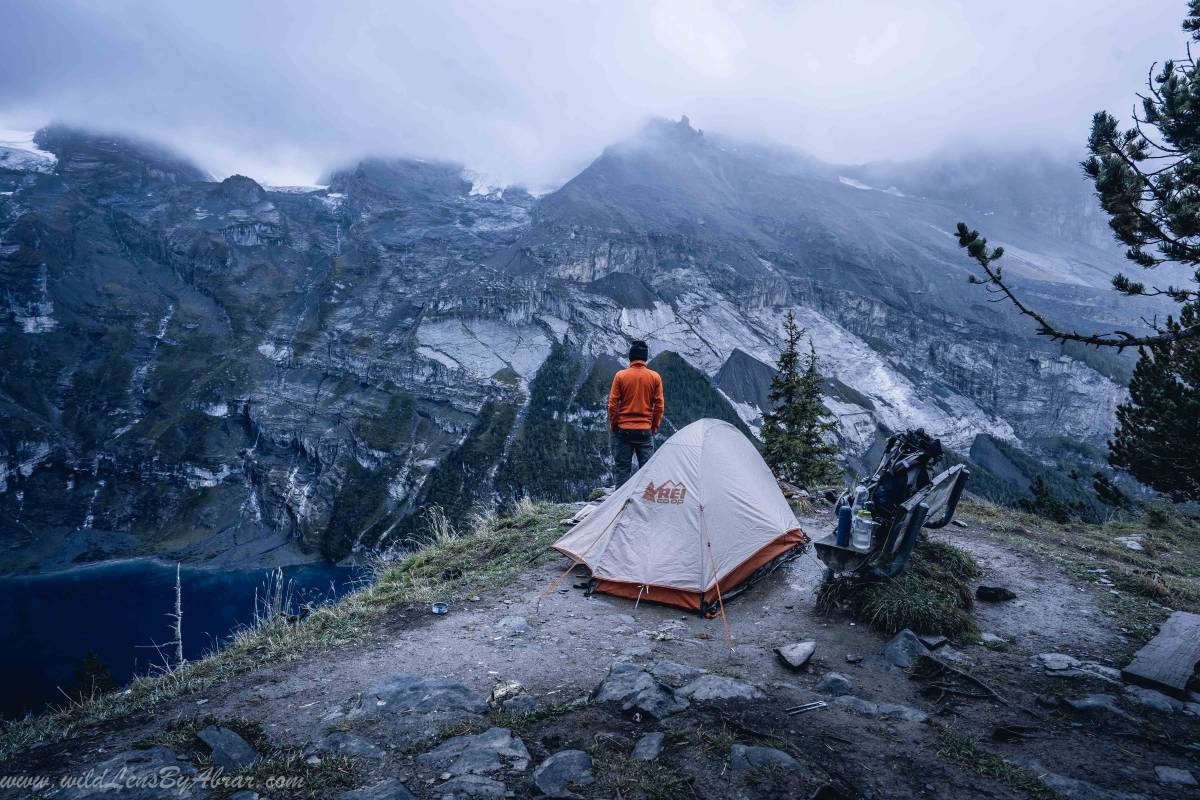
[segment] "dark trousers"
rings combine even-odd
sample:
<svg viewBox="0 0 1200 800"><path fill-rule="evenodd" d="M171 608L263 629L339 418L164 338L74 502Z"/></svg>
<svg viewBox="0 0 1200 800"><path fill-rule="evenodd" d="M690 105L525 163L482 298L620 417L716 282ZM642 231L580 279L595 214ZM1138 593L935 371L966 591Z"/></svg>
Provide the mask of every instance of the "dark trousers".
<svg viewBox="0 0 1200 800"><path fill-rule="evenodd" d="M614 460L614 472L615 484L618 488L629 479L632 473L632 461L635 456L639 470L649 459L654 451L653 436L649 429L619 429L612 433L612 448Z"/></svg>

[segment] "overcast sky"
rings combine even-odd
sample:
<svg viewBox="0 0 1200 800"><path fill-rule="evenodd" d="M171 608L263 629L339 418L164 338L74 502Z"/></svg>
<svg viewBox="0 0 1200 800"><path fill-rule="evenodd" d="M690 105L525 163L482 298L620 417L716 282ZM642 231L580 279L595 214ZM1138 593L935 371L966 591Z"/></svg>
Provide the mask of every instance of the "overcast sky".
<svg viewBox="0 0 1200 800"><path fill-rule="evenodd" d="M364 154L411 155L457 160L495 180L543 187L560 183L647 117L689 115L696 127L793 145L828 160L847 162L918 157L963 142L1019 147L1039 143L1080 157L1092 112L1103 107L1126 117L1153 61L1184 54L1184 0L828 0L574 2L278 0L0 0L0 128L32 129L52 120L138 134L173 146L219 177L239 171L271 184L305 183Z"/></svg>

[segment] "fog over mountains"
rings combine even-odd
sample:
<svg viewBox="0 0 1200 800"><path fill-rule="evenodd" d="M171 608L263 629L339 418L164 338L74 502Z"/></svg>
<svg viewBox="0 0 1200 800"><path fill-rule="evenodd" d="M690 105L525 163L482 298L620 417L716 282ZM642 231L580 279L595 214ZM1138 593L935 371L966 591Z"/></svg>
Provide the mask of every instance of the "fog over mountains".
<svg viewBox="0 0 1200 800"><path fill-rule="evenodd" d="M1113 424L1129 363L1037 340L1026 321L967 282L969 263L950 231L962 218L1007 248L1006 268L1031 301L1065 324L1133 327L1147 310L1113 294L1107 279L1125 263L1076 164L1030 154L974 153L910 163L839 167L790 151L698 131L684 120L650 122L633 138L613 144L563 187L536 198L521 188L486 186L457 164L372 158L329 176L327 187L271 188L242 175L215 182L198 167L153 144L57 127L0 142L0 571L29 570L145 553L224 564L277 563L320 556L332 559L421 535L413 510L439 503L455 519L518 496L573 497L608 478L604 395L630 337L646 338L665 378L670 425L716 415L756 431L786 311L794 308L821 355L830 407L852 464L890 428L923 426L978 466L984 484L1020 493L1038 465L1096 458Z"/></svg>

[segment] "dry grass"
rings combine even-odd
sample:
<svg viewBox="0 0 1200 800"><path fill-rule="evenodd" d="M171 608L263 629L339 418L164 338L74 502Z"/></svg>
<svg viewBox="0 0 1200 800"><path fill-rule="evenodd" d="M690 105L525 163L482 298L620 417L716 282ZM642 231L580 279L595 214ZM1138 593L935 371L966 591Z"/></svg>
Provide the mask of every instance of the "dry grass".
<svg viewBox="0 0 1200 800"><path fill-rule="evenodd" d="M592 758L595 783L589 788L595 796L627 798L631 800L678 800L698 796L692 779L666 763L665 758L654 762L639 761L632 758L626 752L601 739L586 750Z"/></svg>
<svg viewBox="0 0 1200 800"><path fill-rule="evenodd" d="M983 749L974 738L941 725L934 725L939 744L938 755L970 770L981 777L997 781L1035 800L1067 800L1063 796L1049 787L1031 770L1013 764L994 754Z"/></svg>
<svg viewBox="0 0 1200 800"><path fill-rule="evenodd" d="M944 543L931 541L922 535L915 548L907 569L892 579L863 579L843 577L824 582L818 590L817 609L824 612L843 608L853 617L886 634L893 634L906 628L918 633L940 634L955 638L974 636L979 632L970 612L973 605L973 597L969 581L978 574L977 563L965 551Z"/></svg>
<svg viewBox="0 0 1200 800"><path fill-rule="evenodd" d="M268 592L254 626L236 632L226 647L173 670L137 678L122 690L101 695L7 725L0 734L0 763L27 749L65 740L100 725L160 706L182 696L205 691L249 670L364 640L387 610L438 600L455 600L503 586L527 569L552 558L547 548L562 532L558 521L568 513L564 506L523 501L503 520L483 517L471 532L444 531L442 536L423 549L390 562L377 564L374 582L334 603L314 610L303 622L294 623L278 613L276 597L286 597L286 588L278 586Z"/></svg>

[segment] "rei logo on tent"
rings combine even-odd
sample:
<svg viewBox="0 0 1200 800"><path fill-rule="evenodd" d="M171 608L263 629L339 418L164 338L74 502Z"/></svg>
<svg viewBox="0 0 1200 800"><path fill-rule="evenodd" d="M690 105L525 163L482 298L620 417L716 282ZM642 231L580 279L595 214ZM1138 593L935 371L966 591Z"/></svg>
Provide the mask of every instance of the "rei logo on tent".
<svg viewBox="0 0 1200 800"><path fill-rule="evenodd" d="M668 504L683 504L686 494L686 488L684 484L669 480L656 487L651 480L642 494L643 501L651 503Z"/></svg>

